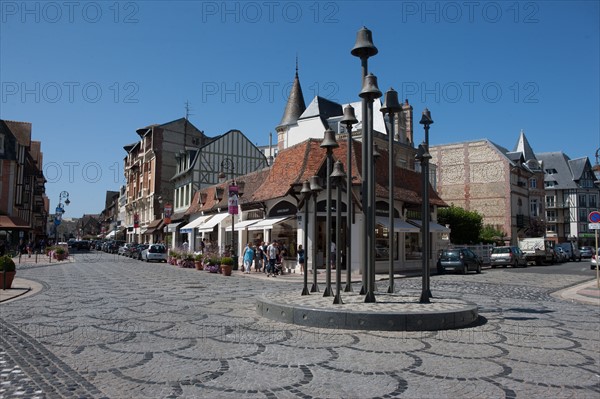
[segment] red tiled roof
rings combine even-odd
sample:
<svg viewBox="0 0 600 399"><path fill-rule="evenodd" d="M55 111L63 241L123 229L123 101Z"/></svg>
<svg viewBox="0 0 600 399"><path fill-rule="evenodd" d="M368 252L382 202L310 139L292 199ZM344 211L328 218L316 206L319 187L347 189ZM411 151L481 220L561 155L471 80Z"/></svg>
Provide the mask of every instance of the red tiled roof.
<svg viewBox="0 0 600 399"><path fill-rule="evenodd" d="M240 205L264 202L271 199L284 197L289 194L291 187L307 180L316 175L324 175L320 171L325 168L326 160L326 150L320 147L322 140L310 139L283 150L279 152L272 166L238 178L237 182L244 182L244 192L240 199ZM421 174L404 168L396 167L394 173L394 197L398 200L414 204L420 204L422 199L421 192ZM193 214L201 211L211 212L219 208L223 209L227 208L227 183L222 183L196 192L186 214ZM388 151L379 149L381 155L377 163L375 172L376 180L376 197L387 198L388 194ZM360 166L362 161L362 143L358 141L353 141L352 150L352 167L353 185L360 185L362 181ZM333 150L333 161L340 160L347 172L347 141L339 141L339 147ZM429 196L431 204L442 206L447 205L430 186ZM205 197L203 205L199 201L201 197ZM217 196L217 190L222 192ZM215 198L221 196L221 201Z"/></svg>

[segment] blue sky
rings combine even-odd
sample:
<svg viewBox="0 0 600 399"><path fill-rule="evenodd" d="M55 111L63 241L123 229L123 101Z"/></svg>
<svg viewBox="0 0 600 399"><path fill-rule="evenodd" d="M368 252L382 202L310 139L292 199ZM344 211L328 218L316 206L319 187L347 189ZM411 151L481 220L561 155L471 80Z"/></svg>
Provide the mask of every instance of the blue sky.
<svg viewBox="0 0 600 399"><path fill-rule="evenodd" d="M360 61L350 54L358 29L367 26L380 53L369 60L369 70L377 76L381 91L393 87L414 106L416 121L424 107L430 108L434 121L429 138L432 145L486 138L512 150L523 128L535 152L564 151L572 158L589 157L593 164L600 144L600 14L598 1L474 1L378 1L237 2L207 1L105 1L43 2L3 1L0 5L0 118L33 123L33 139L42 141L48 192L53 210L61 190L69 191L71 203L64 217L101 212L106 190L116 190L123 181L123 146L138 139L135 129L155 123L163 123L185 116L185 101L189 102L192 123L211 137L237 128L258 145L264 145L281 118L294 73L296 55L299 59L299 74L307 105L316 94L341 102L357 101L360 88ZM422 141L422 129L416 124L415 142Z"/></svg>

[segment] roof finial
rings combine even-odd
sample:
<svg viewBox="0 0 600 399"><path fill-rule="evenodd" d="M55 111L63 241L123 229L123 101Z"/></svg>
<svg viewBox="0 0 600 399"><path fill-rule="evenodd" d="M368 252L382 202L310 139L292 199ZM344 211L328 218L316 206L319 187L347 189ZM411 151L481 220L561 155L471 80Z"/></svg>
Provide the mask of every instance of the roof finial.
<svg viewBox="0 0 600 399"><path fill-rule="evenodd" d="M298 74L298 54L296 54L296 77Z"/></svg>

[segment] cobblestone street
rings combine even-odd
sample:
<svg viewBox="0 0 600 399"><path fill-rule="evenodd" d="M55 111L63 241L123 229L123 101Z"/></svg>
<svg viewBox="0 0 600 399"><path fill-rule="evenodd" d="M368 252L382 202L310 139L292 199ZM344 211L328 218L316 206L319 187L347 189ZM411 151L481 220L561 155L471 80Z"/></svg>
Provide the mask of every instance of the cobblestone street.
<svg viewBox="0 0 600 399"><path fill-rule="evenodd" d="M231 277L161 264L145 263L93 251L70 262L19 265L17 276L44 285L40 293L1 304L0 398L45 398L80 397L102 398L365 398L369 397L446 398L600 398L600 309L596 306L556 299L549 293L594 277L529 273L506 273L501 270L484 270L482 274L432 276L433 295L470 301L479 305L480 323L472 328L433 332L374 332L305 328L261 319L255 312L255 296L292 289L301 292L301 280L269 279L237 272ZM419 277L396 280L396 291L419 294L421 281ZM388 283L380 280L379 289L384 293Z"/></svg>

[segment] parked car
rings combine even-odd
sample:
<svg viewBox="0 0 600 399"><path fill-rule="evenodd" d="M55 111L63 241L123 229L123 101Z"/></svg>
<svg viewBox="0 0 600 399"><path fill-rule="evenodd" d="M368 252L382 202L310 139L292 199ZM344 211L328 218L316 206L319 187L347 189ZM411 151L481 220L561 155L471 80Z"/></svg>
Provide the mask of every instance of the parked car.
<svg viewBox="0 0 600 399"><path fill-rule="evenodd" d="M476 254L469 249L465 248L461 248L457 249L440 250L437 265L438 273L442 274L449 270L458 271L465 274L469 271L476 271L476 273L481 273L482 262Z"/></svg>
<svg viewBox="0 0 600 399"><path fill-rule="evenodd" d="M595 270L597 266L598 259L600 256L600 250L597 251L599 252L595 255L592 255L591 259L590 257L590 268L593 270Z"/></svg>
<svg viewBox="0 0 600 399"><path fill-rule="evenodd" d="M167 250L165 246L161 244L152 244L142 251L141 255L141 259L147 262L152 261L160 261L167 263Z"/></svg>
<svg viewBox="0 0 600 399"><path fill-rule="evenodd" d="M117 240L109 242L106 247L106 252L114 254L118 253L118 249L126 243L123 241L115 241Z"/></svg>
<svg viewBox="0 0 600 399"><path fill-rule="evenodd" d="M581 261L582 258L581 253L577 246L574 243L570 242L563 242L565 243L560 243L556 245L562 247L565 252L568 256L568 258L572 261Z"/></svg>
<svg viewBox="0 0 600 399"><path fill-rule="evenodd" d="M590 246L582 246L580 249L581 258L584 258L589 259L593 256L594 252L594 249Z"/></svg>
<svg viewBox="0 0 600 399"><path fill-rule="evenodd" d="M517 267L521 266L523 267L527 267L527 260L523 252L519 247L513 246L502 246L493 248L490 259L491 267L495 268L498 266L506 267L508 266Z"/></svg>
<svg viewBox="0 0 600 399"><path fill-rule="evenodd" d="M118 248L117 253L119 255L126 256L133 244L129 243L126 243L124 244Z"/></svg>
<svg viewBox="0 0 600 399"><path fill-rule="evenodd" d="M554 248L554 249L557 255L557 258L558 262L562 262L560 263L566 262L570 259L569 258L567 254L562 247L558 246Z"/></svg>
<svg viewBox="0 0 600 399"><path fill-rule="evenodd" d="M142 256L141 255L143 250L145 250L150 245L146 244L138 244L134 246L133 246L129 253L129 256L134 259L142 260Z"/></svg>

